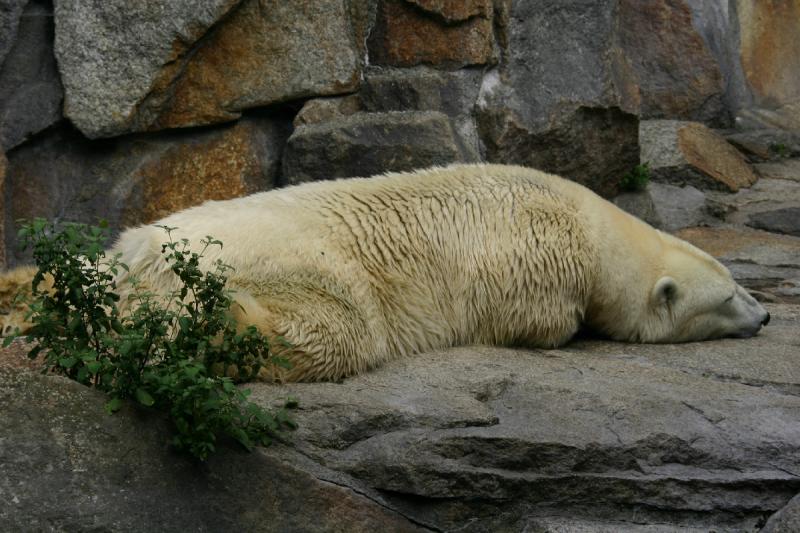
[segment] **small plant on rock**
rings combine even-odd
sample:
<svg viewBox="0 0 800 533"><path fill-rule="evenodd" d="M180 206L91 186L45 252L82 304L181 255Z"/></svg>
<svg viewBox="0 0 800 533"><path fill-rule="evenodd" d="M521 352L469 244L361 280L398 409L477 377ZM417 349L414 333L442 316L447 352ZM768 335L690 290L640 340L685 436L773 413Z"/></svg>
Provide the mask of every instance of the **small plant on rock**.
<svg viewBox="0 0 800 533"><path fill-rule="evenodd" d="M774 143L769 146L771 151L781 158L787 157L789 151L787 146L783 143Z"/></svg>
<svg viewBox="0 0 800 533"><path fill-rule="evenodd" d="M621 189L628 191L641 191L645 189L650 180L650 171L648 162L638 165L630 172L623 177L621 181Z"/></svg>
<svg viewBox="0 0 800 533"><path fill-rule="evenodd" d="M225 285L230 267L217 260L212 271L204 272L198 266L208 248L223 244L207 236L199 253L190 250L188 240L172 240L172 228L165 227L166 241L161 248L164 259L180 281L179 289L167 296L153 294L133 280L130 301L121 302L115 283L116 276L128 268L117 257L107 257L103 245L108 236L107 228L68 223L61 230L39 218L21 228L20 239L32 250L38 269L33 282L29 318L32 326L24 337L33 344L28 357L44 356L46 370L62 374L83 384L101 389L109 395L108 412L119 410L125 400L133 399L143 406L167 412L175 428L172 445L204 461L215 449L218 436L229 435L250 450L255 444L268 444L282 429L295 427L284 409L270 413L247 400L250 391L241 389L233 382L251 379L267 364L287 365L285 361L270 355L270 341L253 326L239 331L229 313L233 300Z"/></svg>

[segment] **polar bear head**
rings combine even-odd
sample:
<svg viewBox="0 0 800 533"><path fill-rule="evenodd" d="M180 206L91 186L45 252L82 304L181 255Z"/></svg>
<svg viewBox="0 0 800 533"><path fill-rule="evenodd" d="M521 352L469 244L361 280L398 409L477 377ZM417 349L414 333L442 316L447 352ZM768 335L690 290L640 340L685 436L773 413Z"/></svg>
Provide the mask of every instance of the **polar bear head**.
<svg viewBox="0 0 800 533"><path fill-rule="evenodd" d="M646 307L639 319L638 340L646 342L685 342L727 337L750 337L756 335L762 327L769 322L770 315L746 290L734 281L728 269L706 253L685 242L668 235L661 234L663 246L660 264L650 279Z"/></svg>

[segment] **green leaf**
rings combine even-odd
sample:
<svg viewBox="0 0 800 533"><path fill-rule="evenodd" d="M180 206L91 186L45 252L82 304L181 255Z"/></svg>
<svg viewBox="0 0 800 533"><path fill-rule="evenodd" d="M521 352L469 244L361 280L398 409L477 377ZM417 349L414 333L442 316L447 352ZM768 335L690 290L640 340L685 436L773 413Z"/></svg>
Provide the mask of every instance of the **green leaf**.
<svg viewBox="0 0 800 533"><path fill-rule="evenodd" d="M118 350L119 354L124 357L125 356L126 356L130 353L133 346L133 344L130 340L126 340L124 341L123 341Z"/></svg>
<svg viewBox="0 0 800 533"><path fill-rule="evenodd" d="M70 356L69 357L65 357L59 358L58 363L62 368L68 369L73 367L77 362L77 358Z"/></svg>
<svg viewBox="0 0 800 533"><path fill-rule="evenodd" d="M285 411L278 411L275 416L278 422L283 424L292 429L296 429L297 425L289 416Z"/></svg>
<svg viewBox="0 0 800 533"><path fill-rule="evenodd" d="M123 405L123 402L119 397L113 398L105 404L105 408L108 413L112 414L118 411Z"/></svg>
<svg viewBox="0 0 800 533"><path fill-rule="evenodd" d="M29 351L27 355L29 359L35 359L41 351L42 351L43 347L39 345L37 345L32 348Z"/></svg>
<svg viewBox="0 0 800 533"><path fill-rule="evenodd" d="M151 395L147 391L142 388L137 388L135 392L136 399L143 405L149 407L154 405L155 401Z"/></svg>
<svg viewBox="0 0 800 533"><path fill-rule="evenodd" d="M299 401L296 397L290 396L286 399L286 401L283 407L290 409L294 409L299 407Z"/></svg>

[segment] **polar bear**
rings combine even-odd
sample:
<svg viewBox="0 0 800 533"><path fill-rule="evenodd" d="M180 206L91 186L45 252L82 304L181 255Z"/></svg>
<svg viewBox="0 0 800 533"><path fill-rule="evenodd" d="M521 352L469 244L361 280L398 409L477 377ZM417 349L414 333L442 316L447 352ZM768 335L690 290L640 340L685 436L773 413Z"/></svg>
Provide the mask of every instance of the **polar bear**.
<svg viewBox="0 0 800 533"><path fill-rule="evenodd" d="M238 305L232 313L241 324L255 324L265 335L285 337L289 344L285 354L293 368L274 378L289 381L338 380L408 354L472 343L551 348L565 344L584 323L615 340L635 342L681 342L731 336L750 337L769 321L769 315L731 276L727 269L706 253L631 216L579 184L529 168L498 165L457 165L405 173L311 183L226 201L213 201L173 214L155 224L178 228L173 235L197 243L209 235L224 242L224 247L207 250L204 269L219 259L235 268L228 279ZM124 231L114 248L133 275L151 289L163 293L173 290L178 282L160 255L166 233L154 224Z"/></svg>

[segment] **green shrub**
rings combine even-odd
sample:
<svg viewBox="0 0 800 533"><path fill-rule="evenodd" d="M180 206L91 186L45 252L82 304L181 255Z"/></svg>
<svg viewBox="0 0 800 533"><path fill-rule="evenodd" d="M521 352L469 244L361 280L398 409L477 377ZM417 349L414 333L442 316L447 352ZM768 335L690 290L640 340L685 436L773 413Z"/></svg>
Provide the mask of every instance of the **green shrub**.
<svg viewBox="0 0 800 533"><path fill-rule="evenodd" d="M106 257L103 245L108 236L106 228L69 223L60 229L38 218L20 230L20 239L32 250L38 269L33 282L29 319L33 327L24 335L34 346L28 354L31 359L43 354L46 369L109 393L108 412L117 411L127 399L167 413L175 428L172 445L202 460L214 451L218 436L229 435L250 450L255 444L268 444L282 429L295 427L284 409L271 413L246 400L250 392L236 387L233 381L252 379L265 364L286 366L286 362L270 355L270 341L253 326L238 331L229 311L233 301L225 285L230 267L217 260L212 271L202 272L198 264L208 248L223 244L207 236L200 252L191 252L188 240L173 241L170 228L164 227L166 241L162 247L162 256L181 283L179 289L167 297L152 294L132 279L131 302L120 302L114 279L126 267L117 257ZM52 288L39 287L44 279L52 280Z"/></svg>
<svg viewBox="0 0 800 533"><path fill-rule="evenodd" d="M779 157L783 158L789 156L789 151L787 146L783 143L774 143L769 146L769 149Z"/></svg>
<svg viewBox="0 0 800 533"><path fill-rule="evenodd" d="M623 177L621 181L621 186L623 190L630 191L641 191L645 189L650 179L650 171L648 162L638 165L630 172Z"/></svg>

